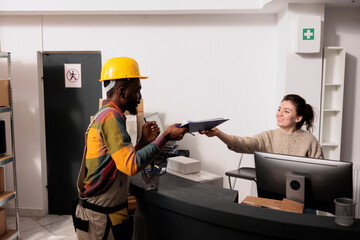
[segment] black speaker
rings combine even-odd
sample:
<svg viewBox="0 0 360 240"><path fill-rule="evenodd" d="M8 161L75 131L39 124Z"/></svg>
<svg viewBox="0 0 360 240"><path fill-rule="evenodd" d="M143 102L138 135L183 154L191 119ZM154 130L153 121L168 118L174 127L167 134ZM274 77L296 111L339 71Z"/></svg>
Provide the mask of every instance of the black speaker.
<svg viewBox="0 0 360 240"><path fill-rule="evenodd" d="M6 140L5 125L5 121L4 119L0 119L0 156L6 153Z"/></svg>

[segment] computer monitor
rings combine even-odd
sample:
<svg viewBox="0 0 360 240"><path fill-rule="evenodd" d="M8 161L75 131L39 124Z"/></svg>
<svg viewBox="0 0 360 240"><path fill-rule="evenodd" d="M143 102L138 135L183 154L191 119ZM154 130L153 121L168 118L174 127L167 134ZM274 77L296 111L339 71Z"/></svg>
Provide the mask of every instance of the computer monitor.
<svg viewBox="0 0 360 240"><path fill-rule="evenodd" d="M304 203L304 207L329 212L334 214L335 208L334 199L340 197L352 198L353 189L352 174L352 163L330 160L318 159L286 155L266 153L262 152L255 152L255 159L256 177L258 193L258 197L278 199L286 198Z"/></svg>

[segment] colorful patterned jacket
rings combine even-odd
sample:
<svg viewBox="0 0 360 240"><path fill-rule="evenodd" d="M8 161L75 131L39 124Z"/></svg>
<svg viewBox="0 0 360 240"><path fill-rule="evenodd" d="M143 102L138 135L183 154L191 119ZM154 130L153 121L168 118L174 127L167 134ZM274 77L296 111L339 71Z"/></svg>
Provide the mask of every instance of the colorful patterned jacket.
<svg viewBox="0 0 360 240"><path fill-rule="evenodd" d="M160 136L154 142L149 144L136 152L131 142L130 137L126 129L126 117L118 106L111 101L103 106L95 116L95 118L88 131L86 142L87 148L85 155L86 161L86 173L82 193L83 197L95 196L105 192L111 186L115 179L118 170L119 171L129 176L133 176L147 166L151 161L161 150L164 146L166 142L164 138Z"/></svg>

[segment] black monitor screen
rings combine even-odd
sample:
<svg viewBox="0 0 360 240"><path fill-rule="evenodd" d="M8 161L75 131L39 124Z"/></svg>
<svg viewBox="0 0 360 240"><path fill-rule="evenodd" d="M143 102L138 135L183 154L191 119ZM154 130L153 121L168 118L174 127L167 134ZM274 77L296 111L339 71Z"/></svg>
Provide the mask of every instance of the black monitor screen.
<svg viewBox="0 0 360 240"><path fill-rule="evenodd" d="M335 204L333 199L340 197L352 198L353 185L352 182L352 163L330 160L318 159L286 155L259 152L255 152L255 162L258 196L261 197L281 200L286 197L286 185L290 185L287 181L288 176L304 176L305 188L304 207L334 213Z"/></svg>

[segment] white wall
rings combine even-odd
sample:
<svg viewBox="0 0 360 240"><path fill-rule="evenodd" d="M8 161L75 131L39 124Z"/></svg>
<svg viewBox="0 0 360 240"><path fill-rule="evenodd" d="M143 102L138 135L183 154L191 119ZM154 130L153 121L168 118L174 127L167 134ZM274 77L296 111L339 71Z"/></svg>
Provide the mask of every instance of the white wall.
<svg viewBox="0 0 360 240"><path fill-rule="evenodd" d="M16 126L16 144L18 168L19 202L21 209L45 209L46 205L43 199L45 192L45 156L41 156L41 121L37 67L37 51L62 51L101 50L103 62L112 57L119 56L129 56L138 60L143 75L147 75L150 79L142 80L145 112L159 112L167 125L187 119L194 120L215 117L227 117L231 119L220 128L230 133L241 135L254 135L260 131L275 127L275 111L282 96L277 96L277 88L281 86L275 77L276 60L276 15L190 15L174 16L59 16L29 17L2 17L0 26L2 50L12 52L13 57L14 103ZM236 169L239 155L231 152L220 141L202 136L189 136L179 143L181 148L190 150L192 157L202 160L203 169L222 175L226 171ZM31 37L24 39L24 33Z"/></svg>
<svg viewBox="0 0 360 240"><path fill-rule="evenodd" d="M0 38L2 51L7 51L11 52L12 62L12 82L14 106L15 140L18 182L19 202L24 214L29 209L36 214L42 214L47 208L47 198L45 188L45 170L43 165L45 160L41 154L42 150L41 139L41 133L42 126L40 125L41 117L39 109L39 95L40 97L37 64L37 51L41 50L41 18L21 16L13 17L6 17L0 16ZM6 181L8 188L13 188L13 183L11 170L9 168Z"/></svg>

